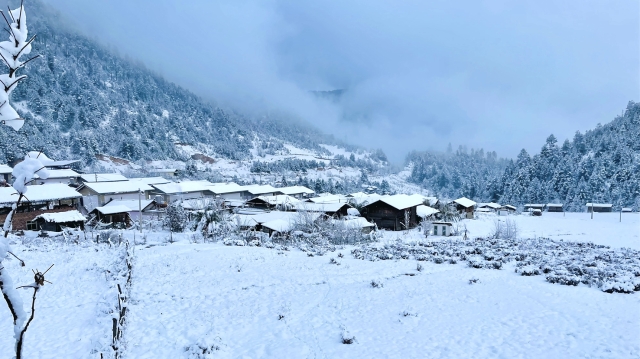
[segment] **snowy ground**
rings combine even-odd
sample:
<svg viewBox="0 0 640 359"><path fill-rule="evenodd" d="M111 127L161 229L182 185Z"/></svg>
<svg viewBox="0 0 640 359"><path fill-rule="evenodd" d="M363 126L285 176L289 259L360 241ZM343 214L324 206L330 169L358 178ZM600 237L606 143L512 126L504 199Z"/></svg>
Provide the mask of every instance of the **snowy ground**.
<svg viewBox="0 0 640 359"><path fill-rule="evenodd" d="M416 260L367 261L353 258L350 248L311 257L302 251L189 243L189 235L176 236L178 243L163 243L166 234L148 234L149 244L136 246L129 317L124 337L126 345L124 358L457 358L473 356L477 358L639 358L640 351L640 298L639 294L608 294L582 284L576 287L546 283L544 276L523 277L514 272L514 263L507 263L502 270L474 269L462 264L440 264L420 262L424 269L418 272ZM23 270L15 260L7 262L18 284L32 281L30 267L42 269L56 263L47 278L54 284L47 284L39 295L36 317L27 335L27 357L48 358L99 358L99 351L109 354L111 309L116 305L112 278L104 273L114 268L118 250L91 244L47 244L46 240L27 239L24 245L19 239L13 248L28 264ZM521 236L535 236L638 248L639 215L625 215L621 224L617 214L597 214L591 221L587 214L545 214L541 217L512 216L519 226ZM8 311L1 305L0 313L0 354L0 359L11 358L11 325ZM472 237L490 233L495 217L488 216L465 221ZM418 231L386 233L383 241L419 238ZM356 337L352 345L342 344L342 336ZM380 288L372 288L371 281L381 284ZM469 285L469 279L478 279L477 283ZM124 235L133 238L133 231Z"/></svg>

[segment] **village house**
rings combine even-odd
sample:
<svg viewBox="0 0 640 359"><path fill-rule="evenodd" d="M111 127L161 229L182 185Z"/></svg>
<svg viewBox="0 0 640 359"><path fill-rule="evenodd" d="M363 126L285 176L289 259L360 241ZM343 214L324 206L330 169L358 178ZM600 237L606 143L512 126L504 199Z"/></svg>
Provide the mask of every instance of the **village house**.
<svg viewBox="0 0 640 359"><path fill-rule="evenodd" d="M76 189L83 197L83 206L89 211L98 206L101 206L113 200L138 200L138 198L147 199L153 190L153 188L143 183L136 181L115 181L113 182L102 182L84 183Z"/></svg>
<svg viewBox="0 0 640 359"><path fill-rule="evenodd" d="M474 213L475 207L477 203L465 197L463 197L453 201L451 204L454 206L457 211L467 219L474 219Z"/></svg>
<svg viewBox="0 0 640 359"><path fill-rule="evenodd" d="M217 198L221 198L226 200L243 201L249 197L250 197L244 186L241 186L235 183L232 182L228 183L216 183L212 185L209 189L215 196Z"/></svg>
<svg viewBox="0 0 640 359"><path fill-rule="evenodd" d="M415 227L418 221L417 210L417 206L422 205L422 201L419 197L405 195L401 194L392 196L384 197L372 203L368 204L363 207L363 215L366 219L375 223L378 228L383 228L393 230L400 230L409 229Z"/></svg>
<svg viewBox="0 0 640 359"><path fill-rule="evenodd" d="M284 211L289 211L294 209L296 204L301 202L299 200L293 197L286 195L277 195L275 196L259 196L245 202L246 205L252 207L266 209L276 209Z"/></svg>
<svg viewBox="0 0 640 359"><path fill-rule="evenodd" d="M299 212L322 213L329 217L340 217L347 216L350 208L352 208L351 204L345 203L321 203L303 202L295 203L293 210Z"/></svg>
<svg viewBox="0 0 640 359"><path fill-rule="evenodd" d="M548 212L563 212L563 204L551 203L547 203L546 206Z"/></svg>
<svg viewBox="0 0 640 359"><path fill-rule="evenodd" d="M80 174L75 171L71 169L52 169L47 171L50 173L47 179L41 179L36 172L35 179L28 184L30 185L37 185L59 183L68 185L77 184Z"/></svg>
<svg viewBox="0 0 640 359"><path fill-rule="evenodd" d="M69 186L62 184L49 184L47 185L29 186L27 192L18 207L18 212L25 212L43 209L53 209L61 207L75 209L82 195ZM8 212L12 206L19 198L17 191L11 187L0 187L0 211Z"/></svg>
<svg viewBox="0 0 640 359"><path fill-rule="evenodd" d="M613 204L597 203L588 203L586 204L587 212L612 212L613 208Z"/></svg>
<svg viewBox="0 0 640 359"><path fill-rule="evenodd" d="M0 176L2 176L2 178L6 183L10 183L12 173L13 169L9 166L5 164L0 164Z"/></svg>
<svg viewBox="0 0 640 359"><path fill-rule="evenodd" d="M275 188L270 185L248 185L243 187L245 191L243 195L243 199L250 199L254 198L258 196L266 196L285 195L280 189Z"/></svg>
<svg viewBox="0 0 640 359"><path fill-rule="evenodd" d="M316 193L312 190L306 187L302 186L292 186L288 187L285 187L277 188L279 191L286 195L288 195L297 199L299 199L306 198L311 196Z"/></svg>
<svg viewBox="0 0 640 359"><path fill-rule="evenodd" d="M30 221L26 223L26 230L31 230L36 231L41 230L55 232L60 232L65 228L75 228L84 229L84 226L86 219L81 213L76 210L72 210L70 211L51 213L43 213L36 216Z"/></svg>
<svg viewBox="0 0 640 359"><path fill-rule="evenodd" d="M180 182L174 182L163 184L158 184L152 185L153 189L151 193L152 196L160 196L165 203L171 203L175 201L203 198L213 198L214 194L211 190L212 183L205 181L184 181Z"/></svg>
<svg viewBox="0 0 640 359"><path fill-rule="evenodd" d="M497 212L502 206L496 203L492 202L490 203L478 203L477 206L478 209L485 209L489 211L490 212Z"/></svg>
<svg viewBox="0 0 640 359"><path fill-rule="evenodd" d="M103 206L104 208L118 206L123 206L129 208L129 217L134 221L138 221L142 215L142 219L158 219L161 214L165 213L164 210L160 210L156 203L154 199L149 199L133 200L129 199L127 200L113 200L109 202Z"/></svg>

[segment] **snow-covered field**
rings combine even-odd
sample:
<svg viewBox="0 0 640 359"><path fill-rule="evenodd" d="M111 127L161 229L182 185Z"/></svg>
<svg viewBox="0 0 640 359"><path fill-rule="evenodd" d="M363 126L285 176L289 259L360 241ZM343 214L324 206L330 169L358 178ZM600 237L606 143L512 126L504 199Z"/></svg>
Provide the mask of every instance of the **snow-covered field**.
<svg viewBox="0 0 640 359"><path fill-rule="evenodd" d="M501 270L470 268L463 263L451 264L403 259L372 261L353 258L351 246L315 257L296 249L225 246L220 243L190 244L188 235L176 236L178 243L164 243L165 234L148 234L149 244L136 246L131 298L124 338L124 358L458 358L472 356L476 358L638 358L640 354L640 295L636 294L607 294L594 287L551 284L542 276L523 277L514 272L515 263L506 263ZM117 302L112 275L106 273L116 267L121 249L105 245L48 243L47 239L17 239L14 248L28 265L20 269L16 260L7 261L17 283L32 281L30 267L42 269L56 263L46 278L54 283L46 285L39 294L34 321L26 337L26 357L49 358L89 358L110 357L111 311ZM523 237L538 236L567 241L591 241L616 247L638 248L639 215L625 213L621 224L617 214L596 214L593 220L586 214L545 214L541 217L513 216ZM4 306L0 307L0 334L0 358L10 358L12 345L10 315ZM471 237L484 236L492 230L496 217L489 216L465 221ZM418 232L387 232L379 245L420 238ZM353 344L343 344L343 338L355 338ZM132 231L123 234L133 240ZM443 240L432 236L428 240Z"/></svg>

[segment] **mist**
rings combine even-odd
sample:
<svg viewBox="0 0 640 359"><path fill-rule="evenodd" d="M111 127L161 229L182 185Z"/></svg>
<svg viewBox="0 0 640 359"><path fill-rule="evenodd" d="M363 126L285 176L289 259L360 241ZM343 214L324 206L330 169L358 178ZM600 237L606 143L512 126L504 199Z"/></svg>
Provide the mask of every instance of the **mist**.
<svg viewBox="0 0 640 359"><path fill-rule="evenodd" d="M448 143L498 152L502 157L513 157L523 148L536 153L552 132L560 141L613 119L631 100L640 101L640 4L636 1L488 1L429 1L342 1L304 2L240 0L236 1L116 0L104 1L48 0L44 1L61 12L73 26L184 87L213 102L256 117L273 111L306 121L346 142L370 148L382 148L392 161L400 164L410 150L444 150ZM339 98L319 97L312 91L345 90Z"/></svg>

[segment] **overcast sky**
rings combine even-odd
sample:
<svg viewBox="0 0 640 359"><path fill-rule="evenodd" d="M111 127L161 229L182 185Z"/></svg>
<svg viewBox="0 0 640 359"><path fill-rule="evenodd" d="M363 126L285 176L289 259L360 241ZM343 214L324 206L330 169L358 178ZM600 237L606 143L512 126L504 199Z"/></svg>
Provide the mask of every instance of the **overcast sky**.
<svg viewBox="0 0 640 359"><path fill-rule="evenodd" d="M499 152L499 156L514 157L522 147L537 153L550 132L560 139L571 138L577 129L583 131L609 121L622 112L629 100L640 101L640 4L637 0L595 1L576 0L416 1L365 1L191 0L44 0L62 12L83 32L119 49L120 53L142 61L150 68L207 99L250 113L285 113L307 121L345 141L373 148L381 148L398 164L410 150L445 150L448 143ZM319 99L308 91L346 89L344 96L337 102Z"/></svg>

